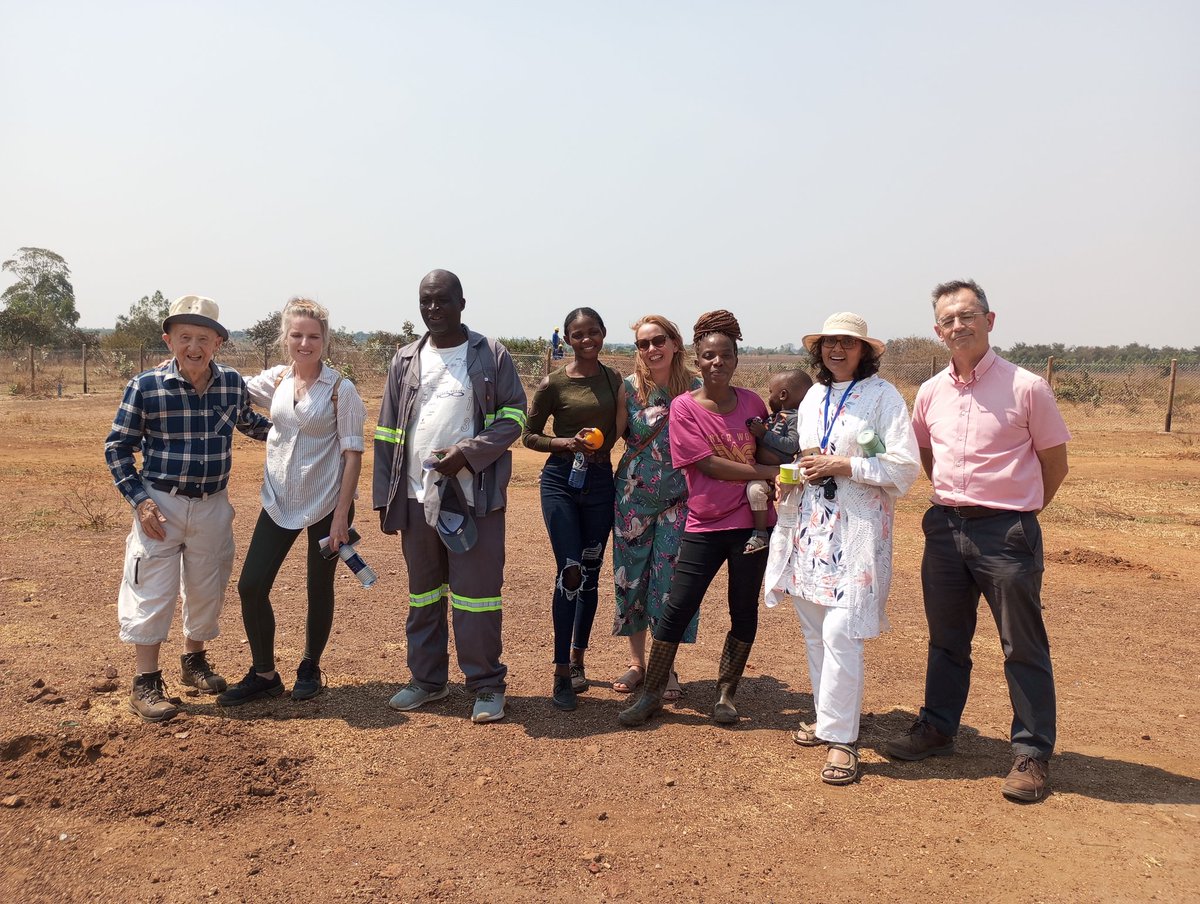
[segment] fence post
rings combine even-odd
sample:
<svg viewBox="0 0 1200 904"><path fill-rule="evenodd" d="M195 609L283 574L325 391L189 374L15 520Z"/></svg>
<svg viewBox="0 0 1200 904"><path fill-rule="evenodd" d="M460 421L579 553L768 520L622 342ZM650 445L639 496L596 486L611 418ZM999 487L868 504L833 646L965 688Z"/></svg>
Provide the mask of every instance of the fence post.
<svg viewBox="0 0 1200 904"><path fill-rule="evenodd" d="M139 373L146 371L145 360L145 346L143 343L139 349Z"/></svg>
<svg viewBox="0 0 1200 904"><path fill-rule="evenodd" d="M81 357L83 380L83 394L87 395L88 391L87 366L88 361L87 350L87 344L85 341L82 345Z"/></svg>
<svg viewBox="0 0 1200 904"><path fill-rule="evenodd" d="M268 366L269 346L263 346L263 370L267 370Z"/></svg>
<svg viewBox="0 0 1200 904"><path fill-rule="evenodd" d="M32 395L36 390L35 350L34 345L29 344L29 351L30 391Z"/></svg>
<svg viewBox="0 0 1200 904"><path fill-rule="evenodd" d="M1165 420L1164 432L1171 433L1173 406L1173 401L1176 387L1177 359L1172 359L1171 364L1167 405Z"/></svg>
<svg viewBox="0 0 1200 904"><path fill-rule="evenodd" d="M1052 389L1053 388L1054 368L1055 356L1049 356L1047 360L1046 369L1046 380Z"/></svg>

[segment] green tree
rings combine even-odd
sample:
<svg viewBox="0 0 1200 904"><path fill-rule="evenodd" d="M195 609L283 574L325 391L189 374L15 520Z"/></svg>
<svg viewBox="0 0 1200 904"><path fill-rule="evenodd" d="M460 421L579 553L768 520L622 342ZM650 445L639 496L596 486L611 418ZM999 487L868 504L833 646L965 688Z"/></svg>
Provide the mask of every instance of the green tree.
<svg viewBox="0 0 1200 904"><path fill-rule="evenodd" d="M405 320L402 325L402 331L398 333L380 330L369 333L364 346L374 349L380 348L385 349L389 348L394 350L397 346L406 345L418 338L413 322L409 320Z"/></svg>
<svg viewBox="0 0 1200 904"><path fill-rule="evenodd" d="M269 355L272 348L277 346L281 333L281 311L275 311L259 320L246 331L246 338L263 353L263 364L264 370L268 365Z"/></svg>
<svg viewBox="0 0 1200 904"><path fill-rule="evenodd" d="M153 350L166 349L165 344L162 340L162 323L169 313L170 302L159 290L151 296L144 296L132 304L127 315L118 315L113 333L106 338L105 346L112 349L124 349L144 347Z"/></svg>
<svg viewBox="0 0 1200 904"><path fill-rule="evenodd" d="M509 350L510 354L519 355L530 355L543 354L549 343L545 338L505 337L497 340ZM606 343L606 351L612 351L611 344Z"/></svg>
<svg viewBox="0 0 1200 904"><path fill-rule="evenodd" d="M4 261L1 268L15 277L16 282L0 294L4 309L0 314L0 341L7 345L31 344L49 346L63 346L72 344L80 338L76 325L79 319L68 265L60 255L48 249L21 247L14 258Z"/></svg>

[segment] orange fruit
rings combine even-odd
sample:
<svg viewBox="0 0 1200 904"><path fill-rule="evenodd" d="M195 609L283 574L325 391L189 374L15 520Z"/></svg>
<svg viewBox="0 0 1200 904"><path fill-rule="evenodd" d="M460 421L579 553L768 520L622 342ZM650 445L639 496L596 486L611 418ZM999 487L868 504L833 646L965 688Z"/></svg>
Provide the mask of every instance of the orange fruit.
<svg viewBox="0 0 1200 904"><path fill-rule="evenodd" d="M604 436L601 430L597 428L589 428L584 438L584 442L590 450L597 450L601 448L604 442Z"/></svg>

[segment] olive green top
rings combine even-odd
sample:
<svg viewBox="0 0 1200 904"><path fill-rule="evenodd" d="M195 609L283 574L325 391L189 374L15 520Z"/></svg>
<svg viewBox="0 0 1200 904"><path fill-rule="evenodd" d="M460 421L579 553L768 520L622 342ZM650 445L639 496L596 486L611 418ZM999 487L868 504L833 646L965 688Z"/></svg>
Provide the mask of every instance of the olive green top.
<svg viewBox="0 0 1200 904"><path fill-rule="evenodd" d="M600 449L590 455L590 459L606 461L615 443L617 402L621 378L620 373L605 365L601 365L601 371L594 376L575 378L568 376L565 367L553 371L545 384L536 391L531 402L522 441L527 448L550 453L552 438L572 438L583 428L598 428L604 433L604 442ZM553 417L553 435L547 435L544 431L547 421ZM572 457L570 452L552 452L562 457Z"/></svg>

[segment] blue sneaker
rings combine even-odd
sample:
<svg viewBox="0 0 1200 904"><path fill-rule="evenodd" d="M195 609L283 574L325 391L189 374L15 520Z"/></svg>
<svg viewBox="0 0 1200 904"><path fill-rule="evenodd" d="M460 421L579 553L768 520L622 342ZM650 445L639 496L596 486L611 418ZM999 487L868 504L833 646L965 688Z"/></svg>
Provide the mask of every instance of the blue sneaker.
<svg viewBox="0 0 1200 904"><path fill-rule="evenodd" d="M449 690L448 684L434 691L427 691L414 683L410 683L391 698L388 705L394 710L403 711L413 710L427 703L442 699L448 696Z"/></svg>
<svg viewBox="0 0 1200 904"><path fill-rule="evenodd" d="M496 721L502 719L505 714L505 694L500 691L481 691L476 698L471 719L475 723L480 723Z"/></svg>

